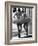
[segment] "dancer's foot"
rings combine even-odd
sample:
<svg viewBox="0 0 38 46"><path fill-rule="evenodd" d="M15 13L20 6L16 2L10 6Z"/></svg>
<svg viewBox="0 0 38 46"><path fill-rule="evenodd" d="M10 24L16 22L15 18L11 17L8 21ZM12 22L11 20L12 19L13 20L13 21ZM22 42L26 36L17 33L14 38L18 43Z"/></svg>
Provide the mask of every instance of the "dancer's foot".
<svg viewBox="0 0 38 46"><path fill-rule="evenodd" d="M28 33L26 31L26 36L28 36Z"/></svg>

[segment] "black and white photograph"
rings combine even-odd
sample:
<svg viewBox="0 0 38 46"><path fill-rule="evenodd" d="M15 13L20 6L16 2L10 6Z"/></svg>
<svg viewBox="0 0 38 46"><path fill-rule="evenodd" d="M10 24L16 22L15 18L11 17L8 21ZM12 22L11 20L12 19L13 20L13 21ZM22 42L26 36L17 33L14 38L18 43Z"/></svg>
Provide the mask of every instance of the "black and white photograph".
<svg viewBox="0 0 38 46"><path fill-rule="evenodd" d="M16 39L21 38L28 38L32 37L32 8L28 8L24 7L25 8L19 7L13 7L12 10L12 35L13 39L14 39L18 38Z"/></svg>
<svg viewBox="0 0 38 46"><path fill-rule="evenodd" d="M5 34L5 40L6 44L12 44L25 43L33 43L37 42L37 4L33 3L34 4L30 3L26 3L16 2L6 2L5 5L6 5L5 8L5 16L6 14L5 19L5 31L6 29Z"/></svg>

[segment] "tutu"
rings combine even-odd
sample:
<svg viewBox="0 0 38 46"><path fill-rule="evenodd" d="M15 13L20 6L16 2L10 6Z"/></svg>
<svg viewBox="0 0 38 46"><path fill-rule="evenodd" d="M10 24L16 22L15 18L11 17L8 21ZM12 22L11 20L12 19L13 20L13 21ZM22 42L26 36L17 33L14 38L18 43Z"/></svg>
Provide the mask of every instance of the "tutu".
<svg viewBox="0 0 38 46"><path fill-rule="evenodd" d="M15 19L14 18L13 23L19 24L28 23L32 20L29 18L27 18L23 19L25 18L21 18L19 19Z"/></svg>

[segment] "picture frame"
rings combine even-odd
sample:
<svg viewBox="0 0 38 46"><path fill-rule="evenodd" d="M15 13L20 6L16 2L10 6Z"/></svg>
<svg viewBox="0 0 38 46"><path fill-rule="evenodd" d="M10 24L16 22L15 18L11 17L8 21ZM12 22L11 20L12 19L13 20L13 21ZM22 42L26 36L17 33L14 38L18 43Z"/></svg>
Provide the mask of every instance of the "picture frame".
<svg viewBox="0 0 38 46"><path fill-rule="evenodd" d="M26 3L20 2L16 2L6 1L5 4L5 44L12 45L12 44L16 44L27 43L36 43L37 41L37 4L35 3L28 3L24 2ZM33 12L32 17L32 39L29 39L31 38L24 40L26 39L21 38L21 41L20 39L15 41L14 43L14 41L10 42L10 41L12 37L12 12L11 14L12 10L12 7L24 7L29 8L33 8L32 14Z"/></svg>

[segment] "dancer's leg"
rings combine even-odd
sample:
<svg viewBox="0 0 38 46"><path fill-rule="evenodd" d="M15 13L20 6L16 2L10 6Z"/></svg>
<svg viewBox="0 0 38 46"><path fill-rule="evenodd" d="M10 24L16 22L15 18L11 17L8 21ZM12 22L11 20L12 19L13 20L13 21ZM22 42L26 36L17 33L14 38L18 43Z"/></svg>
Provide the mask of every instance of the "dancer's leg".
<svg viewBox="0 0 38 46"><path fill-rule="evenodd" d="M24 22L24 28L26 32L26 35L28 35L28 24L25 24Z"/></svg>
<svg viewBox="0 0 38 46"><path fill-rule="evenodd" d="M20 34L22 29L22 25L20 23L19 25L19 34L18 32L19 36L20 37L21 37Z"/></svg>
<svg viewBox="0 0 38 46"><path fill-rule="evenodd" d="M18 30L18 36L20 39L20 35L19 24L17 24Z"/></svg>

